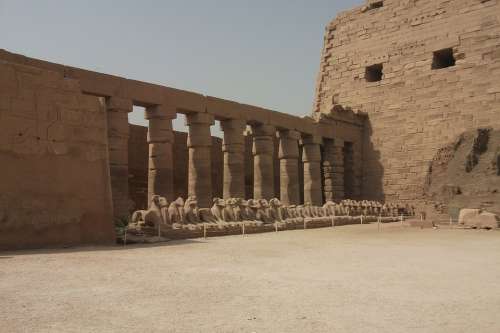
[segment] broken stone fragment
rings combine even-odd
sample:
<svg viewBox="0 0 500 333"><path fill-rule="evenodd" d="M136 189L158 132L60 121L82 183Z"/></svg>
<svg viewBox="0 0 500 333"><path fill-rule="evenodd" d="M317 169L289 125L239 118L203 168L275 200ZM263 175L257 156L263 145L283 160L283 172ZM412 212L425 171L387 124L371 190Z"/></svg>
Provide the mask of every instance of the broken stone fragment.
<svg viewBox="0 0 500 333"><path fill-rule="evenodd" d="M500 225L500 217L496 214L478 209L461 209L459 216L459 224L463 225L467 227L482 229L497 229Z"/></svg>
<svg viewBox="0 0 500 333"><path fill-rule="evenodd" d="M499 227L500 219L500 217L496 214L484 211L478 215L475 216L470 219L467 220L465 225L473 228L484 229L495 229Z"/></svg>
<svg viewBox="0 0 500 333"><path fill-rule="evenodd" d="M467 221L480 214L481 210L479 209L473 209L465 208L460 210L458 222L461 225L465 225L466 221Z"/></svg>

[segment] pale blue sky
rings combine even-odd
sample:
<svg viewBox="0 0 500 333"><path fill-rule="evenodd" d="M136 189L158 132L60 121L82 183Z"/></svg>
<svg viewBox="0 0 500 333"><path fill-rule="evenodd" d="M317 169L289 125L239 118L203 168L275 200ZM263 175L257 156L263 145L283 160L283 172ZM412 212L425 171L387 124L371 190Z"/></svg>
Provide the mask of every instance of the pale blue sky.
<svg viewBox="0 0 500 333"><path fill-rule="evenodd" d="M99 1L41 0L0 0L0 48L33 57L144 81L151 82L264 107L297 115L305 115L311 112L325 25L339 12L359 4L363 0L181 0L151 1L103 0ZM146 124L140 111L130 115L131 123ZM182 129L183 120L181 115L176 122L176 128Z"/></svg>

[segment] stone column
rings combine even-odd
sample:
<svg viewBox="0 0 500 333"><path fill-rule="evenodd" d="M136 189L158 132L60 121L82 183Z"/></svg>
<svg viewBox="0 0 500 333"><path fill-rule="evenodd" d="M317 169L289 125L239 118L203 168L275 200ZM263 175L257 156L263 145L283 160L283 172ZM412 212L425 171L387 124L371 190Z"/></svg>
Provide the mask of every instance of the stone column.
<svg viewBox="0 0 500 333"><path fill-rule="evenodd" d="M322 165L323 171L323 193L325 201L334 200L334 195L333 184L335 156L334 141L331 139L324 139L323 146L324 147L323 154L323 161Z"/></svg>
<svg viewBox="0 0 500 333"><path fill-rule="evenodd" d="M189 152L188 179L188 196L196 196L199 207L204 208L212 207L212 190L211 157L211 151L212 139L210 131L210 126L214 124L214 116L206 113L194 113L186 115L186 124L189 128L188 135L187 144Z"/></svg>
<svg viewBox="0 0 500 333"><path fill-rule="evenodd" d="M304 168L304 203L308 202L315 206L319 206L323 205L321 177L321 151L320 147L321 143L321 137L315 136L307 136L302 139L303 151L302 159Z"/></svg>
<svg viewBox="0 0 500 333"><path fill-rule="evenodd" d="M357 142L353 142L353 162L354 180L354 184L353 193L354 199L361 200L361 192L363 175L362 164L362 145Z"/></svg>
<svg viewBox="0 0 500 333"><path fill-rule="evenodd" d="M148 206L153 195L159 195L164 197L171 202L173 199L173 141L174 138L172 124L172 119L176 119L176 112L175 108L159 105L146 108L145 117L149 122L147 139L149 146L148 179Z"/></svg>
<svg viewBox="0 0 500 333"><path fill-rule="evenodd" d="M329 147L331 158L331 169L330 174L331 180L332 194L333 200L338 201L345 199L344 184L344 140L338 139L334 139L331 143Z"/></svg>
<svg viewBox="0 0 500 333"><path fill-rule="evenodd" d="M246 122L243 120L230 119L232 120L225 120L220 122L224 135L223 146L224 164L223 196L225 199L230 198L245 198L245 169L244 160L245 142L244 131L246 127Z"/></svg>
<svg viewBox="0 0 500 333"><path fill-rule="evenodd" d="M288 205L298 205L300 201L299 170L298 164L299 150L298 142L300 138L300 133L293 130L284 130L279 132L279 152L278 157L280 160L280 199L283 204Z"/></svg>
<svg viewBox="0 0 500 333"><path fill-rule="evenodd" d="M348 199L354 199L353 191L354 187L354 180L353 157L353 146L351 142L345 142L343 151L344 155L344 197Z"/></svg>
<svg viewBox="0 0 500 333"><path fill-rule="evenodd" d="M128 216L132 207L129 196L128 178L129 174L128 169L128 146L129 132L128 113L132 112L133 108L133 104L131 100L123 99L115 97L107 98L107 120L108 142L110 173L114 217L120 218Z"/></svg>
<svg viewBox="0 0 500 333"><path fill-rule="evenodd" d="M274 197L275 193L274 188L274 167L273 163L274 143L274 139L276 134L274 126L266 125L252 125L253 143L253 148L252 150L254 158L254 199L266 199L268 200Z"/></svg>

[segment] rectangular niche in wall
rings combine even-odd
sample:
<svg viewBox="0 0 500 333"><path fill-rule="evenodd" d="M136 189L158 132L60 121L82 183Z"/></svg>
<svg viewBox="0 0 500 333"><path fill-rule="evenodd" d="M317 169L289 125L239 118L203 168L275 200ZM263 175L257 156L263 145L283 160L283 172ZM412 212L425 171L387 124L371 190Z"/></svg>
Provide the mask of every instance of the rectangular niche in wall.
<svg viewBox="0 0 500 333"><path fill-rule="evenodd" d="M369 82L375 82L380 81L382 80L383 72L383 65L381 64L375 64L370 66L366 67L365 76L366 81Z"/></svg>
<svg viewBox="0 0 500 333"><path fill-rule="evenodd" d="M442 50L436 51L434 52L433 57L432 70L439 69L455 66L455 60L452 48L448 48Z"/></svg>
<svg viewBox="0 0 500 333"><path fill-rule="evenodd" d="M383 7L384 4L383 1L376 1L374 2L373 2L369 4L369 8L367 9L371 10Z"/></svg>

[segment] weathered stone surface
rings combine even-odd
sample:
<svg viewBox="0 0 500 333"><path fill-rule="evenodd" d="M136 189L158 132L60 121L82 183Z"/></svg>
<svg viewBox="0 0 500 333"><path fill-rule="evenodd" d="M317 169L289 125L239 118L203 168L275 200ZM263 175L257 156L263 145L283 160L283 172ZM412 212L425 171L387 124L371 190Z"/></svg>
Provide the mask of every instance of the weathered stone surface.
<svg viewBox="0 0 500 333"><path fill-rule="evenodd" d="M107 110L108 142L111 184L112 192L114 217L127 217L131 208L128 185L128 140L129 136L128 113L132 111L132 102L129 100L113 97L106 100Z"/></svg>
<svg viewBox="0 0 500 333"><path fill-rule="evenodd" d="M244 155L245 143L244 132L246 128L246 122L242 120L225 120L220 122L224 135L223 147L224 161L224 166L223 195L224 199L237 197L238 198L245 198L245 174Z"/></svg>
<svg viewBox="0 0 500 333"><path fill-rule="evenodd" d="M299 204L300 200L299 171L298 165L299 151L299 145L298 141L300 138L300 133L292 130L288 130L284 131L279 131L279 151L278 156L280 160L280 194L281 202L286 205Z"/></svg>
<svg viewBox="0 0 500 333"><path fill-rule="evenodd" d="M344 141L340 139L336 139L332 140L324 140L323 165L323 173L324 181L323 188L326 201L331 200L339 201L345 198L344 187Z"/></svg>
<svg viewBox="0 0 500 333"><path fill-rule="evenodd" d="M368 114L364 130L362 178L364 197L392 201L412 201L422 195L429 163L440 148L451 142L463 132L485 126L498 128L500 124L498 110L500 101L497 89L500 76L498 50L500 40L499 1L448 1L420 0L416 1L383 1L383 6L361 12L359 7L342 13L329 24L326 31L317 83L316 98L313 112L316 118L333 116L338 117L348 108ZM443 68L434 67L434 52L448 49L454 58L455 65ZM382 64L380 81L367 82L367 67ZM336 125L333 133L345 141L354 142L354 157L358 142L339 134L341 126ZM354 163L355 174L359 173L355 156ZM358 185L354 184L354 195Z"/></svg>
<svg viewBox="0 0 500 333"><path fill-rule="evenodd" d="M198 205L203 208L210 207L212 198L211 165L211 141L210 127L214 122L213 116L208 114L188 114L186 117L186 123L189 127L189 132L187 142L189 150L188 188L188 195L196 197L198 201Z"/></svg>
<svg viewBox="0 0 500 333"><path fill-rule="evenodd" d="M309 204L301 205L283 205L276 197L270 200L260 199L244 200L240 198L232 198L226 199L214 198L212 209L197 209L196 199L191 197L185 201L180 197L169 205L168 214L159 211L152 203L150 210L137 212L134 216L142 217L149 213L150 222L146 224L145 219L134 219L127 232L135 241L139 235L144 239L150 239L157 236L159 229L162 236L171 239L175 239L218 236L265 232L340 226L350 224L370 223L377 222L383 223L399 221L399 213L407 216L412 215L411 207L394 204L387 207L391 209L379 210L375 209L382 206L380 202L344 200L338 204L329 201L322 207L313 206ZM161 216L167 216L168 226L160 229L157 227L161 220ZM156 206L165 207L166 200L160 200Z"/></svg>
<svg viewBox="0 0 500 333"><path fill-rule="evenodd" d="M500 225L500 217L496 214L485 211L478 209L461 209L459 216L459 224L464 226L473 228L486 229L497 229Z"/></svg>
<svg viewBox="0 0 500 333"><path fill-rule="evenodd" d="M149 145L147 142L147 136L148 128L137 125L130 125L129 154L129 194L134 203L135 210L141 209L146 210L149 204L147 200L148 195ZM188 197L188 168L189 150L187 146L187 133L181 132L173 131L174 137L172 147L174 159L172 157L174 179L173 180L173 197ZM211 157L212 167L212 191L214 196L222 196L223 186L223 164L222 139L216 137L212 137Z"/></svg>
<svg viewBox="0 0 500 333"><path fill-rule="evenodd" d="M106 106L95 97L82 95L77 85L70 83L59 73L0 61L0 156L0 249L71 245L85 243L110 243L114 241L113 217L109 171ZM127 133L120 124L113 122L112 135L126 139ZM126 159L114 157L112 168L126 167ZM8 82L3 82L4 78L14 79L15 87ZM119 179L122 175L120 169L115 175Z"/></svg>
<svg viewBox="0 0 500 333"><path fill-rule="evenodd" d="M302 159L304 167L304 203L320 206L323 204L321 178L321 149L320 151L321 138L313 136L307 136L302 139L302 146L303 150Z"/></svg>
<svg viewBox="0 0 500 333"><path fill-rule="evenodd" d="M170 224L169 219L168 213L168 209L169 205L167 200L163 197L156 195L152 195L151 202L148 210L141 210L135 211L132 215L130 223L141 224L156 228L160 225L165 224L165 225Z"/></svg>
<svg viewBox="0 0 500 333"><path fill-rule="evenodd" d="M273 198L275 193L274 188L274 171L273 162L274 142L274 138L276 134L274 126L259 124L257 125L252 125L253 143L253 148L252 150L254 158L254 197L257 199L269 199Z"/></svg>
<svg viewBox="0 0 500 333"><path fill-rule="evenodd" d="M459 213L458 223L462 225L464 225L467 221L480 214L481 213L481 209L474 209L464 208L466 209L461 209Z"/></svg>
<svg viewBox="0 0 500 333"><path fill-rule="evenodd" d="M153 195L159 195L169 200L174 200L173 165L173 138L172 119L176 117L175 110L169 107L158 105L146 109L145 118L149 120L148 133L147 139L149 146L148 181L148 200L151 200Z"/></svg>
<svg viewBox="0 0 500 333"><path fill-rule="evenodd" d="M471 226L476 228L485 229L497 229L500 225L500 217L497 215L493 213L487 212L485 211L465 221L465 225L467 226Z"/></svg>

